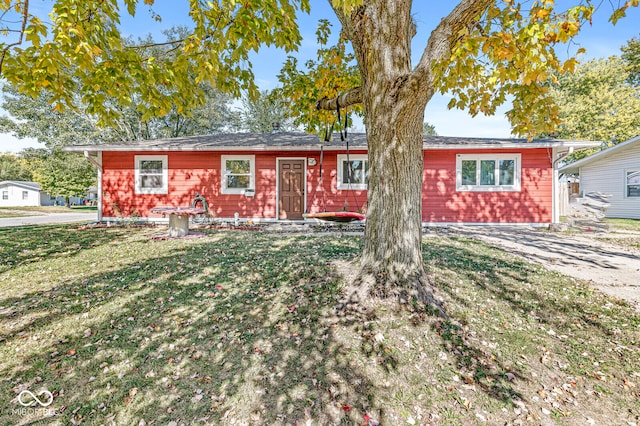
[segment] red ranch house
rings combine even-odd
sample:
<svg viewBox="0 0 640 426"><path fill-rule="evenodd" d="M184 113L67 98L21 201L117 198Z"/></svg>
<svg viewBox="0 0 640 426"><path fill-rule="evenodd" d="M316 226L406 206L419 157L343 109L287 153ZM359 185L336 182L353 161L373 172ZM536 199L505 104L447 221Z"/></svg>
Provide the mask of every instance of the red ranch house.
<svg viewBox="0 0 640 426"><path fill-rule="evenodd" d="M237 133L133 142L114 145L82 145L65 147L66 151L81 152L99 167L99 220L112 220L125 216L155 217L149 210L159 206L188 206L197 192L208 200L212 213L218 218L231 220L236 212L242 218L256 221L303 220L303 214L328 211L366 211L368 165L366 134L349 135L349 149L336 137L331 143L321 143L315 135L292 133L255 134ZM598 142L568 141L548 139L538 140L438 137L425 137L422 206L423 221L427 224L547 224L557 221L556 202L557 162L570 151L596 146Z"/></svg>

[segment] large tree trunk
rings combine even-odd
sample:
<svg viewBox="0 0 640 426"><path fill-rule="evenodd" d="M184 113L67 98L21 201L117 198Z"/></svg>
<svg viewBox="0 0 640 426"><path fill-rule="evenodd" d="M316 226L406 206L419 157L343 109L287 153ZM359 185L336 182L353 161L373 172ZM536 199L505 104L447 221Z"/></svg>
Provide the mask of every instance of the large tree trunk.
<svg viewBox="0 0 640 426"><path fill-rule="evenodd" d="M357 57L363 83L359 94L364 105L368 146L369 170L367 218L365 233L365 244L361 260L361 281L375 296L398 297L403 303L415 299L427 303L433 302L432 293L424 272L421 247L422 235L422 215L421 202L423 169L422 128L426 103L433 93L433 89L423 90L412 76L410 42L416 31L410 15L411 1L382 0L366 2L347 16L338 8L336 11L351 39Z"/></svg>
<svg viewBox="0 0 640 426"><path fill-rule="evenodd" d="M411 17L412 0L369 0L354 8L333 7L354 47L363 86L342 96L339 103L363 101L368 141L369 175L367 221L360 276L362 284L371 283L371 294L384 297L395 296L406 303L412 300L432 305L436 303L432 287L426 277L422 257L422 184L423 170L422 129L425 108L434 93L434 77L430 67L436 62L448 58L452 48L475 24L493 0L461 0L433 31L418 64L412 70L411 57L411 41L415 34L415 26ZM318 108L335 107L333 100L318 102Z"/></svg>
<svg viewBox="0 0 640 426"><path fill-rule="evenodd" d="M367 130L369 153L369 186L365 243L361 261L362 272L375 278L374 293L379 296L397 296L403 301L415 297L424 302L430 301L428 288L424 288L425 281L421 247L422 235L422 211L421 204L423 165L422 140L423 107L403 108L393 101L372 94L365 96L365 110L381 112L368 115ZM409 114L410 109L417 112Z"/></svg>

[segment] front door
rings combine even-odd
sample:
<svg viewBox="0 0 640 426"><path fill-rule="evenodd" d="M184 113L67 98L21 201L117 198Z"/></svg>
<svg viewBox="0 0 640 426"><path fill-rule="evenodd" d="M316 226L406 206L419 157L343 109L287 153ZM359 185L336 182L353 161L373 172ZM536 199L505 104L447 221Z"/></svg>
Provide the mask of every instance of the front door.
<svg viewBox="0 0 640 426"><path fill-rule="evenodd" d="M279 219L302 219L304 210L304 189L305 185L304 172L304 160L278 159L279 178L278 193Z"/></svg>

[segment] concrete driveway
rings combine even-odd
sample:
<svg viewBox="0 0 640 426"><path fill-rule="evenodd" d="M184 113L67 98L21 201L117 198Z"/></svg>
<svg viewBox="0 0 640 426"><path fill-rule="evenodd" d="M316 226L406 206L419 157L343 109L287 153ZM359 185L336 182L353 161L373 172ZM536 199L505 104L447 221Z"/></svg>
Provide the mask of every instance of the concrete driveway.
<svg viewBox="0 0 640 426"><path fill-rule="evenodd" d="M610 244L595 234L579 234L575 235L525 227L478 227L451 227L450 231L471 237L532 261L540 263L549 269L580 279L592 282L594 286L605 293L628 301L640 310L640 251ZM605 234L602 236L614 238L621 234ZM629 237L640 239L640 235L631 233Z"/></svg>
<svg viewBox="0 0 640 426"><path fill-rule="evenodd" d="M5 218L0 218L0 228L5 227L10 227L32 225L38 225L62 223L84 222L88 223L97 220L97 212L81 212L59 213L39 213L36 215Z"/></svg>

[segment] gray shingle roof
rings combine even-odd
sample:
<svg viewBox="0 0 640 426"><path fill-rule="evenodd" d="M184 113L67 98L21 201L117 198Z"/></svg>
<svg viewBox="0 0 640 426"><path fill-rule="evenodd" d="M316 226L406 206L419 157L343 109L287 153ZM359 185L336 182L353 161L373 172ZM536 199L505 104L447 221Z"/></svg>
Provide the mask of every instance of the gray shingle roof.
<svg viewBox="0 0 640 426"><path fill-rule="evenodd" d="M63 149L72 152L95 151L198 151L202 150L225 151L234 151L249 150L264 151L287 150L318 151L322 145L325 150L343 150L347 144L341 140L340 135L334 135L331 142L322 142L316 135L301 133L279 132L275 133L231 133L201 136L193 136L165 139L134 141L124 143L103 145L80 145L68 146ZM537 139L529 142L525 139L495 138L482 138L427 136L424 140L424 148L441 149L514 148L533 148L571 146L578 148L597 146L599 142L557 140L553 139ZM350 149L367 149L366 134L362 133L352 133L348 135Z"/></svg>
<svg viewBox="0 0 640 426"><path fill-rule="evenodd" d="M40 185L36 182L20 181L14 181L10 180L8 181L4 181L0 182L0 186L6 185L10 185L17 186L38 191L42 190L41 189Z"/></svg>

